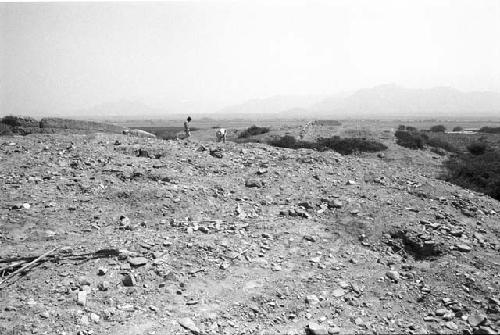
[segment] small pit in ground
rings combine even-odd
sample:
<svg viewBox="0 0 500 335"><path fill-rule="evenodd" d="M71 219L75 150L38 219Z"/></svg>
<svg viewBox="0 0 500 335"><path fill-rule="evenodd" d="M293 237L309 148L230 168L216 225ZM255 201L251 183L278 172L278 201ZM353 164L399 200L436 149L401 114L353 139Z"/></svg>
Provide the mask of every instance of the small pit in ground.
<svg viewBox="0 0 500 335"><path fill-rule="evenodd" d="M417 260L429 259L431 260L444 254L444 248L442 244L430 238L430 236L426 236L421 233L408 230L398 230L390 233L391 239L386 240L386 244L390 246L394 252L399 253L402 251Z"/></svg>

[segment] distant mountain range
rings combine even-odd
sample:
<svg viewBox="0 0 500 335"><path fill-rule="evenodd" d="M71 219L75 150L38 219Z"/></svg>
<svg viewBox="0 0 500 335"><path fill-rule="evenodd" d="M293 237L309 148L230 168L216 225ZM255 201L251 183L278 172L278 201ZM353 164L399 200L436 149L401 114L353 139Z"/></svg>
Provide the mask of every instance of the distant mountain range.
<svg viewBox="0 0 500 335"><path fill-rule="evenodd" d="M226 107L210 115L214 118L223 119L267 119L280 117L289 118L303 118L305 113L306 115L312 106L329 97L325 95L278 95L272 97L260 99L255 99L239 104Z"/></svg>
<svg viewBox="0 0 500 335"><path fill-rule="evenodd" d="M439 87L427 89L411 89L393 85L383 85L351 92L331 95L280 95L262 99L255 99L242 103L222 108L217 104L206 105L201 102L184 102L173 104L168 108L154 108L143 103L132 101L123 101L101 104L87 109L58 114L53 116L81 119L107 120L117 122L129 120L184 120L189 114L195 119L209 118L214 120L231 119L263 120L268 119L413 119L441 119L445 118L460 119L500 119L500 93L487 91L465 92L447 87Z"/></svg>
<svg viewBox="0 0 500 335"><path fill-rule="evenodd" d="M329 115L342 118L398 118L475 117L500 117L500 93L494 92L464 92L448 87L439 87L428 89L409 89L394 85L383 85L368 89L362 89L342 99L327 99L309 108L313 114Z"/></svg>
<svg viewBox="0 0 500 335"><path fill-rule="evenodd" d="M448 87L439 87L427 89L409 89L394 85L383 85L372 88L362 89L352 93L339 94L318 99L318 96L293 100L288 97L274 97L266 99L254 100L241 104L225 108L213 115L218 117L249 118L260 115L265 118L302 118L309 119L318 118L341 119L356 119L360 118L377 119L381 118L392 119L463 118L500 118L500 93L484 91L472 92L464 92ZM313 102L308 106L307 101Z"/></svg>

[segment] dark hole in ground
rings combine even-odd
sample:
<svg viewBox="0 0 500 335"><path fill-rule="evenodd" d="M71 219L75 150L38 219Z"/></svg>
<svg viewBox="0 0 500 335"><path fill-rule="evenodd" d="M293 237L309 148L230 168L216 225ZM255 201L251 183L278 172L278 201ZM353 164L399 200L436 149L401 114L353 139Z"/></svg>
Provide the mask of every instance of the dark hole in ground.
<svg viewBox="0 0 500 335"><path fill-rule="evenodd" d="M407 254L410 255L417 260L432 259L442 255L444 251L443 245L431 239L430 236L417 232L403 230L399 230L390 234L392 238L385 242L391 247L393 251L398 253L402 251Z"/></svg>

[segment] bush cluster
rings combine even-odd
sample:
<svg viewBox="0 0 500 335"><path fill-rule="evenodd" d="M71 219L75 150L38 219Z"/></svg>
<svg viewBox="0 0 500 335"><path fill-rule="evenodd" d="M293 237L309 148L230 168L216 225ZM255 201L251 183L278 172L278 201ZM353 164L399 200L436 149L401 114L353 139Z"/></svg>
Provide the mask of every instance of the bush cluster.
<svg viewBox="0 0 500 335"><path fill-rule="evenodd" d="M432 126L430 129L431 132L444 132L446 131L446 127L443 125L434 125L436 126Z"/></svg>
<svg viewBox="0 0 500 335"><path fill-rule="evenodd" d="M499 134L500 134L500 127L483 127L479 129L479 132L482 133Z"/></svg>
<svg viewBox="0 0 500 335"><path fill-rule="evenodd" d="M386 150L387 146L379 142L362 138L343 138L336 136L329 138L320 138L315 141L317 142L297 141L296 138L290 135L286 135L282 137L268 141L268 144L278 147L295 149L304 148L314 149L320 151L333 150L347 156L356 152L376 152Z"/></svg>
<svg viewBox="0 0 500 335"><path fill-rule="evenodd" d="M455 132L459 131L463 131L465 129L463 127L457 126L453 128L454 133Z"/></svg>
<svg viewBox="0 0 500 335"><path fill-rule="evenodd" d="M259 127L254 125L241 132L238 137L241 138L247 138L252 136L264 134L269 132L270 130L270 128L266 127Z"/></svg>
<svg viewBox="0 0 500 335"><path fill-rule="evenodd" d="M14 116L9 115L4 117L0 120L0 123L7 125L11 127L13 127L20 126L20 124L18 122L18 118L17 118Z"/></svg>
<svg viewBox="0 0 500 335"><path fill-rule="evenodd" d="M449 152L459 152L459 149L453 145L446 141L440 138L428 138L426 142L427 145L433 148L440 148L445 150Z"/></svg>
<svg viewBox="0 0 500 335"><path fill-rule="evenodd" d="M399 131L414 131L418 130L416 128L411 126L399 125L398 128Z"/></svg>
<svg viewBox="0 0 500 335"><path fill-rule="evenodd" d="M387 146L381 143L374 140L369 140L362 138L341 138L336 136L329 138L322 138L318 139L316 143L318 150L326 150L331 149L335 151L345 155L352 154L355 152L377 152L382 151L387 149Z"/></svg>
<svg viewBox="0 0 500 335"><path fill-rule="evenodd" d="M482 142L473 142L467 146L467 150L473 155L481 155L485 153L488 148L488 146L486 143Z"/></svg>
<svg viewBox="0 0 500 335"><path fill-rule="evenodd" d="M500 151L496 150L489 150L480 155L476 155L471 153L460 155L449 160L445 164L448 171L447 180L460 186L485 193L500 201Z"/></svg>
<svg viewBox="0 0 500 335"><path fill-rule="evenodd" d="M414 131L398 130L395 132L396 142L398 145L412 149L423 149L425 144L428 139L428 135Z"/></svg>
<svg viewBox="0 0 500 335"><path fill-rule="evenodd" d="M3 136L12 135L12 131L11 126L5 123L1 122L0 123L0 136Z"/></svg>
<svg viewBox="0 0 500 335"><path fill-rule="evenodd" d="M425 133L421 131L415 131L397 130L395 134L396 142L398 145L412 149L423 149L426 145L432 148L437 149L443 149L449 152L459 152L458 148L444 139L437 137L430 137Z"/></svg>

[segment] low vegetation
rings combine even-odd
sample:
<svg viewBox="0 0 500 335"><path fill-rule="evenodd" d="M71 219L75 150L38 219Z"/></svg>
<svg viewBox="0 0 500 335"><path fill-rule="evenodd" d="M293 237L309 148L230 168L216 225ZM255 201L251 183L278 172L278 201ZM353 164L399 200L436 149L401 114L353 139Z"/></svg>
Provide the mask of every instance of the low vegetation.
<svg viewBox="0 0 500 335"><path fill-rule="evenodd" d="M10 126L9 125L2 122L0 122L0 136L3 136L12 135L12 131Z"/></svg>
<svg viewBox="0 0 500 335"><path fill-rule="evenodd" d="M0 120L0 125L1 123L3 128L4 126L2 125L8 125L6 126L12 127L19 126L18 121L17 123L17 118L13 116L9 115L4 117Z"/></svg>
<svg viewBox="0 0 500 335"><path fill-rule="evenodd" d="M462 154L451 158L444 164L448 170L446 180L463 187L484 193L500 201L500 150L488 150L481 145L485 143L478 143L471 152ZM478 153L483 150L484 149L483 153ZM478 147L482 149L477 150Z"/></svg>
<svg viewBox="0 0 500 335"><path fill-rule="evenodd" d="M396 143L401 146L412 149L423 149L425 144L428 139L427 135L423 133L415 131L397 130L395 133Z"/></svg>
<svg viewBox="0 0 500 335"><path fill-rule="evenodd" d="M454 145L444 138L444 132L436 131L426 132L420 131L416 130L397 130L395 134L396 142L398 145L412 149L422 149L428 146L436 152L436 149L441 149L445 150L449 152L455 152L455 153L460 151L458 147Z"/></svg>
<svg viewBox="0 0 500 335"><path fill-rule="evenodd" d="M446 131L446 127L443 125L435 125L436 126L432 126L430 129L431 132L440 132L444 133Z"/></svg>
<svg viewBox="0 0 500 335"><path fill-rule="evenodd" d="M269 144L277 147L297 149L302 148L307 148L322 151L333 150L342 154L347 155L359 152L378 152L388 149L385 145L379 142L362 138L342 138L338 136L327 138L319 138L316 142L302 141L297 141L296 138L290 135L285 135L285 136L269 141Z"/></svg>
<svg viewBox="0 0 500 335"><path fill-rule="evenodd" d="M455 153L459 151L459 149L455 146L449 142L445 140L438 137L431 137L426 140L426 145L427 145L432 148L443 149L449 152L453 152Z"/></svg>
<svg viewBox="0 0 500 335"><path fill-rule="evenodd" d="M399 125L398 127L398 131L414 131L418 130L416 128L411 126Z"/></svg>
<svg viewBox="0 0 500 335"><path fill-rule="evenodd" d="M264 134L269 132L270 130L270 128L266 127L259 127L254 125L241 132L238 137L241 138L247 138L253 136Z"/></svg>
<svg viewBox="0 0 500 335"><path fill-rule="evenodd" d="M477 141L479 142L474 142L470 144L467 146L467 150L473 155L481 155L485 153L488 148L488 146L486 143Z"/></svg>
<svg viewBox="0 0 500 335"><path fill-rule="evenodd" d="M479 132L482 133L496 134L500 134L500 127L483 127L479 129Z"/></svg>

